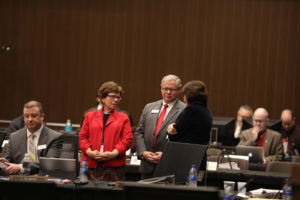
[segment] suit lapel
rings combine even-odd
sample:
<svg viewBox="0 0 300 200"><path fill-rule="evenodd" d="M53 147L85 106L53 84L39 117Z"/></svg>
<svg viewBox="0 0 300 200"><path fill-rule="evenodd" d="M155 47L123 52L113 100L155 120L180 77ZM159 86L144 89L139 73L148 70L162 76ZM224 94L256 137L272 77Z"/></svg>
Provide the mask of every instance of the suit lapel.
<svg viewBox="0 0 300 200"><path fill-rule="evenodd" d="M38 144L39 145L37 146L42 145L46 143L47 134L48 134L46 130L46 127L43 127L39 138Z"/></svg>
<svg viewBox="0 0 300 200"><path fill-rule="evenodd" d="M264 136L264 145L263 145L266 156L267 155L269 154L269 150L268 152L270 144L271 140L270 141L271 138L268 130L267 128Z"/></svg>
<svg viewBox="0 0 300 200"><path fill-rule="evenodd" d="M110 115L106 123L106 127L107 126L112 123L112 122L116 120L117 116L116 118L116 112L118 112L114 110Z"/></svg>
<svg viewBox="0 0 300 200"><path fill-rule="evenodd" d="M46 146L45 148L41 149L39 149L39 146L47 145L47 141L48 133L47 128L44 126L43 126L39 139L37 147L37 153L39 157L43 157L42 153L44 149L48 147Z"/></svg>
<svg viewBox="0 0 300 200"><path fill-rule="evenodd" d="M27 130L25 127L21 137L21 141L25 141L26 142L22 142L18 145L20 145L20 150L23 152L25 153L23 154L27 153Z"/></svg>
<svg viewBox="0 0 300 200"><path fill-rule="evenodd" d="M151 112L150 117L151 115L150 122L149 124L151 125L150 128L152 129L150 129L152 133L151 136L150 140L153 141L154 141L154 139L155 131L158 119L160 113L158 112L159 113L154 113L151 111L156 110L160 111L160 110L162 106L163 102L162 100L160 101L154 106L150 112Z"/></svg>
<svg viewBox="0 0 300 200"><path fill-rule="evenodd" d="M103 129L103 113L102 115L103 111L103 107L97 112L96 118L96 122L100 127L102 131Z"/></svg>
<svg viewBox="0 0 300 200"><path fill-rule="evenodd" d="M168 113L163 122L158 133L159 134L169 123L169 122L173 117L175 115L179 112L178 109L178 105L177 107L178 101L178 99L177 99L172 108Z"/></svg>

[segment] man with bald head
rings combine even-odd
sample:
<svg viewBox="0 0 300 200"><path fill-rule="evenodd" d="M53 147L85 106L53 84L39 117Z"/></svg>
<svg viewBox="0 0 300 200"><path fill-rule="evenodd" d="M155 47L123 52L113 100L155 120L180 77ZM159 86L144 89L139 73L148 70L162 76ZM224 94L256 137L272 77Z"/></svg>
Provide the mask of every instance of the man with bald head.
<svg viewBox="0 0 300 200"><path fill-rule="evenodd" d="M252 146L260 146L264 148L265 156L265 160L264 164L270 161L279 161L282 159L283 155L283 145L281 137L281 134L275 131L266 128L269 119L268 118L268 113L266 109L262 108L257 108L259 109L256 109L253 116L252 121L253 128L248 129L242 132L241 138L239 144L239 145Z"/></svg>
<svg viewBox="0 0 300 200"><path fill-rule="evenodd" d="M296 146L300 146L300 126L296 125L296 119L291 109L284 109L281 114L281 129L280 131L282 135L282 138L287 139L288 139L288 153L291 155L299 155L300 152L299 151L296 147Z"/></svg>

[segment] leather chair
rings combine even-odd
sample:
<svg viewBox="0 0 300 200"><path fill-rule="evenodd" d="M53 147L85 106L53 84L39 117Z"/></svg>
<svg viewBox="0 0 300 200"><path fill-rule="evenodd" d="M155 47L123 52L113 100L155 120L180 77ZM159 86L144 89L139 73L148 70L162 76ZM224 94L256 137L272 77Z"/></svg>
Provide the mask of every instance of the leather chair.
<svg viewBox="0 0 300 200"><path fill-rule="evenodd" d="M300 162L300 156L292 156L292 162Z"/></svg>
<svg viewBox="0 0 300 200"><path fill-rule="evenodd" d="M292 172L292 168L295 166L300 166L300 163L294 162L269 162L267 165L266 171L269 172L275 172L290 173Z"/></svg>

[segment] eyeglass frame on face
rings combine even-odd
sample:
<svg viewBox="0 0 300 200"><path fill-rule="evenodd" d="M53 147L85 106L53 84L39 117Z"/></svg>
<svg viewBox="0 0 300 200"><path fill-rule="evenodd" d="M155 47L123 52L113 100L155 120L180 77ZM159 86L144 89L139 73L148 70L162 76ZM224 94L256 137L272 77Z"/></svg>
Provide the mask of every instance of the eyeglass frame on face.
<svg viewBox="0 0 300 200"><path fill-rule="evenodd" d="M262 120L252 119L253 122L256 123L262 124L265 123L266 120Z"/></svg>
<svg viewBox="0 0 300 200"><path fill-rule="evenodd" d="M167 91L174 92L178 90L178 88L160 88L165 92L169 92Z"/></svg>
<svg viewBox="0 0 300 200"><path fill-rule="evenodd" d="M122 99L122 97L120 96L110 95L108 95L106 96L112 99L115 99L119 101L123 100Z"/></svg>

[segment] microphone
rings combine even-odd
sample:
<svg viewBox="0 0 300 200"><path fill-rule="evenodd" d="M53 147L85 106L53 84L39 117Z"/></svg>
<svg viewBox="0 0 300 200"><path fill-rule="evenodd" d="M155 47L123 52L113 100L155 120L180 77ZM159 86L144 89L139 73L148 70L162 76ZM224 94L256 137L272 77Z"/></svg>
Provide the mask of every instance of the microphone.
<svg viewBox="0 0 300 200"><path fill-rule="evenodd" d="M253 182L256 177L255 176L251 178L250 178L243 187L239 188L237 193L241 192L244 188L246 188L249 184Z"/></svg>
<svg viewBox="0 0 300 200"><path fill-rule="evenodd" d="M224 148L223 148L217 159L217 170L219 167L220 162L221 164L223 157L224 159L226 154L227 155L226 159L227 157L227 163L228 161L231 171L232 169L231 159L228 155L228 153L226 149Z"/></svg>
<svg viewBox="0 0 300 200"><path fill-rule="evenodd" d="M8 51L10 51L11 47L11 45L6 45L2 46L2 47L0 51L0 54L2 54Z"/></svg>

